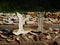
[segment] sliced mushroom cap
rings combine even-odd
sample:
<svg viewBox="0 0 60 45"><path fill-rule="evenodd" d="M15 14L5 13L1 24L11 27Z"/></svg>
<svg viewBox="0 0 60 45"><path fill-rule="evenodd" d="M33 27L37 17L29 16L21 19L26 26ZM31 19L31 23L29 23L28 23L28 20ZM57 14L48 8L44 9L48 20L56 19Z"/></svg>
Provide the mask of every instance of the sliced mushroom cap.
<svg viewBox="0 0 60 45"><path fill-rule="evenodd" d="M19 44L20 42L20 40L18 36L16 39L16 40Z"/></svg>
<svg viewBox="0 0 60 45"><path fill-rule="evenodd" d="M58 34L59 33L59 29L58 28L54 28L53 30L55 34Z"/></svg>
<svg viewBox="0 0 60 45"><path fill-rule="evenodd" d="M6 36L1 34L0 37L1 35L1 37L6 39L8 37Z"/></svg>
<svg viewBox="0 0 60 45"><path fill-rule="evenodd" d="M7 42L11 42L15 40L7 39L6 40Z"/></svg>
<svg viewBox="0 0 60 45"><path fill-rule="evenodd" d="M16 39L16 40L20 40L18 36Z"/></svg>
<svg viewBox="0 0 60 45"><path fill-rule="evenodd" d="M46 39L47 37L47 39L51 39L51 36L47 35Z"/></svg>
<svg viewBox="0 0 60 45"><path fill-rule="evenodd" d="M0 31L0 34L4 32Z"/></svg>
<svg viewBox="0 0 60 45"><path fill-rule="evenodd" d="M54 28L54 30L59 30L59 28Z"/></svg>

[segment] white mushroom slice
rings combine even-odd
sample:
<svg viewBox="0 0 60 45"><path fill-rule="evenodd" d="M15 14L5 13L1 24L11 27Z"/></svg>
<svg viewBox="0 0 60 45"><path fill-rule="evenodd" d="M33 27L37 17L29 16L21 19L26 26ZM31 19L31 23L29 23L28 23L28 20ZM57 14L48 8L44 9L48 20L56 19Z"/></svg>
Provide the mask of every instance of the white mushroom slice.
<svg viewBox="0 0 60 45"><path fill-rule="evenodd" d="M53 29L51 28L48 29L52 32Z"/></svg>
<svg viewBox="0 0 60 45"><path fill-rule="evenodd" d="M16 40L19 44L20 42L20 40L18 36L16 39Z"/></svg>
<svg viewBox="0 0 60 45"><path fill-rule="evenodd" d="M1 35L2 38L7 38L7 36Z"/></svg>
<svg viewBox="0 0 60 45"><path fill-rule="evenodd" d="M24 38L27 40L30 40L25 36Z"/></svg>
<svg viewBox="0 0 60 45"><path fill-rule="evenodd" d="M55 34L58 34L58 32L55 32Z"/></svg>
<svg viewBox="0 0 60 45"><path fill-rule="evenodd" d="M53 40L54 40L60 36L56 36Z"/></svg>
<svg viewBox="0 0 60 45"><path fill-rule="evenodd" d="M33 21L27 21L27 24L35 24L35 22Z"/></svg>
<svg viewBox="0 0 60 45"><path fill-rule="evenodd" d="M1 30L0 33L3 33Z"/></svg>
<svg viewBox="0 0 60 45"><path fill-rule="evenodd" d="M30 31L31 34L36 35L38 34L31 32Z"/></svg>
<svg viewBox="0 0 60 45"><path fill-rule="evenodd" d="M50 37L48 34L47 39L51 39L51 35Z"/></svg>
<svg viewBox="0 0 60 45"><path fill-rule="evenodd" d="M19 40L20 40L18 36L16 39Z"/></svg>
<svg viewBox="0 0 60 45"><path fill-rule="evenodd" d="M34 41L33 37L31 36L29 36L27 37Z"/></svg>
<svg viewBox="0 0 60 45"><path fill-rule="evenodd" d="M54 28L54 30L59 31L59 28Z"/></svg>
<svg viewBox="0 0 60 45"><path fill-rule="evenodd" d="M9 42L13 41L14 40L8 39L6 40Z"/></svg>

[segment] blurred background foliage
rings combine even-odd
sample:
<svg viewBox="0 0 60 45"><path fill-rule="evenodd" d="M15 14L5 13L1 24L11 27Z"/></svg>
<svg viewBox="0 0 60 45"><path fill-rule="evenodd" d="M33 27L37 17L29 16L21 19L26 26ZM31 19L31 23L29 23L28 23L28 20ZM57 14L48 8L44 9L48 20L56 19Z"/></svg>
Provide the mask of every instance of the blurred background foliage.
<svg viewBox="0 0 60 45"><path fill-rule="evenodd" d="M14 11L22 12L35 11L33 12L40 11L52 11L50 12L60 11L60 0L0 0L0 12L16 12Z"/></svg>

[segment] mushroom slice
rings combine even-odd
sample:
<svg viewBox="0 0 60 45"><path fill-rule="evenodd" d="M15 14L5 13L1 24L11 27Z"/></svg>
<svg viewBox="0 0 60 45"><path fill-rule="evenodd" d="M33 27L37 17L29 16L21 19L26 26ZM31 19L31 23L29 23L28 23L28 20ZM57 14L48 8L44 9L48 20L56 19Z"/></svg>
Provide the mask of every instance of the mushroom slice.
<svg viewBox="0 0 60 45"><path fill-rule="evenodd" d="M4 32L0 31L0 34Z"/></svg>
<svg viewBox="0 0 60 45"><path fill-rule="evenodd" d="M19 44L20 42L20 38L18 37L17 36L16 40Z"/></svg>
<svg viewBox="0 0 60 45"><path fill-rule="evenodd" d="M6 41L11 42L14 40L8 39L6 39Z"/></svg>
<svg viewBox="0 0 60 45"><path fill-rule="evenodd" d="M6 36L1 34L0 37L1 35L1 37L6 39L8 37Z"/></svg>

